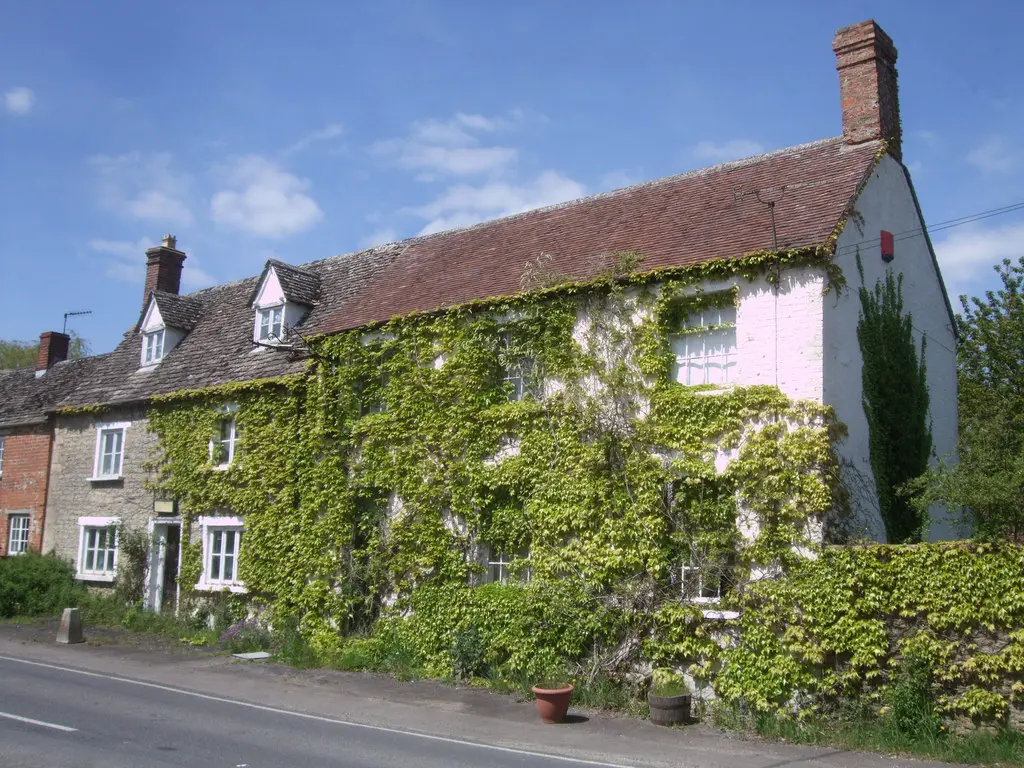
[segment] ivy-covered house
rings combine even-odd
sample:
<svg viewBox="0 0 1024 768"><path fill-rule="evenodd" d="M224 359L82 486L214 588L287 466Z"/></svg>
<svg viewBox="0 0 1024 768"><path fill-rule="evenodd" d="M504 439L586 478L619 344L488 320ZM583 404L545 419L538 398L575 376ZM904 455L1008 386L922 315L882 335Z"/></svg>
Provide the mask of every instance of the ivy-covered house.
<svg viewBox="0 0 1024 768"><path fill-rule="evenodd" d="M147 252L147 281L139 317L114 352L102 358L57 411L44 547L76 561L80 578L98 583L113 579L118 559L116 524L150 532L147 599L158 610L187 592L242 591L302 621L319 643L375 620L396 600L417 610L420 637L447 637L441 606L484 604L487 583L569 584L550 600L588 600L635 586L701 603L779 568L829 537L912 538L923 527L891 492L905 474L954 449L957 432L953 317L901 151L894 45L872 21L840 30L835 39L843 114L843 135L473 226L296 266L273 260L249 279L179 296L182 254L172 237ZM560 627L553 608L547 620L560 653L570 653L595 627ZM946 539L955 533L937 511L924 535Z"/></svg>

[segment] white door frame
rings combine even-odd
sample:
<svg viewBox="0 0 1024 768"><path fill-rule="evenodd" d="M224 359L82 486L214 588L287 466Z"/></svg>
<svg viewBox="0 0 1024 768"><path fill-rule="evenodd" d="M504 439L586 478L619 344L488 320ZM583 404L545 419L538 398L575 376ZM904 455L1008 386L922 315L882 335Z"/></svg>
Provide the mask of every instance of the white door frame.
<svg viewBox="0 0 1024 768"><path fill-rule="evenodd" d="M149 520L148 527L150 538L150 543L145 593L144 606L151 609L156 613L161 613L168 538L168 527L175 525L181 527L182 522L180 517L162 517ZM179 543L178 554L178 560L175 571L180 572L181 547ZM176 584L176 597L175 604L177 608L178 589L180 591L180 584Z"/></svg>

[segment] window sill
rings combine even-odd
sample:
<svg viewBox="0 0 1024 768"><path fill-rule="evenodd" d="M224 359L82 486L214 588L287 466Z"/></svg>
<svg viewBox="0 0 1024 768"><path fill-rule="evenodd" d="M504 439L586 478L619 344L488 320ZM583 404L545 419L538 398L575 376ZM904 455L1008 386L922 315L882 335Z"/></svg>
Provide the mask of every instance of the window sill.
<svg viewBox="0 0 1024 768"><path fill-rule="evenodd" d="M210 471L217 472L223 472L229 470L232 466L231 462L227 464L213 465L210 467Z"/></svg>
<svg viewBox="0 0 1024 768"><path fill-rule="evenodd" d="M195 589L200 591L213 592L219 592L227 590L235 594L245 594L247 590L244 584L227 582L219 583L218 582L210 583L201 580L196 584Z"/></svg>
<svg viewBox="0 0 1024 768"><path fill-rule="evenodd" d="M740 617L740 613L736 611L718 610L705 610L702 612L704 618L710 620L720 620L722 621L735 620Z"/></svg>
<svg viewBox="0 0 1024 768"><path fill-rule="evenodd" d="M117 475L95 476L87 478L87 481L91 483L98 483L122 481L124 479L122 474Z"/></svg>
<svg viewBox="0 0 1024 768"><path fill-rule="evenodd" d="M721 598L719 597L695 597L689 598L686 602L693 604L700 604L704 605L711 604L720 604Z"/></svg>
<svg viewBox="0 0 1024 768"><path fill-rule="evenodd" d="M75 577L77 580L110 583L114 582L116 577L116 573L86 573L78 572Z"/></svg>

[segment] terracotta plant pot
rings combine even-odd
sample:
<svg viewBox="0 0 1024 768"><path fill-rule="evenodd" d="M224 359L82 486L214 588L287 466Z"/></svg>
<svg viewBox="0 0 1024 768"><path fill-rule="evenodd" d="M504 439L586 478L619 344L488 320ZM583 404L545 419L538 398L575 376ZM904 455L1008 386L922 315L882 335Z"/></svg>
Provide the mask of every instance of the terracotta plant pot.
<svg viewBox="0 0 1024 768"><path fill-rule="evenodd" d="M567 712L574 685L568 684L565 688L550 689L533 686L531 690L536 696L536 702L537 708L543 722L552 724L562 722Z"/></svg>
<svg viewBox="0 0 1024 768"><path fill-rule="evenodd" d="M664 725L684 724L690 722L691 698L690 694L683 694L672 696L658 696L648 692L647 698L650 709L650 719L653 724Z"/></svg>

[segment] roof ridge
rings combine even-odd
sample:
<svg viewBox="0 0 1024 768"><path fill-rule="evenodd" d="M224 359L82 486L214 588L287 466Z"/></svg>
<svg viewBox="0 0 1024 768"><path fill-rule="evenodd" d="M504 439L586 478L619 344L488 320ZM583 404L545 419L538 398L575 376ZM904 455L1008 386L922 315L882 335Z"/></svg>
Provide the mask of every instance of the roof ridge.
<svg viewBox="0 0 1024 768"><path fill-rule="evenodd" d="M380 244L369 248L346 252L294 265L272 257L266 260L270 263L278 263L293 269L308 272L311 266L377 252L381 249L400 245L406 247L456 233L482 229L530 215L567 208L593 201L621 195L643 188L655 187L676 182L682 179L757 163L776 156L844 141L843 136L836 136L781 148L767 152L654 179L615 189L605 191L480 222L424 235L420 235ZM193 296L231 287L251 279L257 279L263 274L261 272L241 279L204 288L186 295Z"/></svg>
<svg viewBox="0 0 1024 768"><path fill-rule="evenodd" d="M845 141L841 135L790 146L751 156L636 183L631 185L580 197L464 226L404 239L391 244L415 244L455 233L481 229L530 215L582 205L594 200L605 199L645 188L651 188L727 169L759 163L776 156Z"/></svg>

